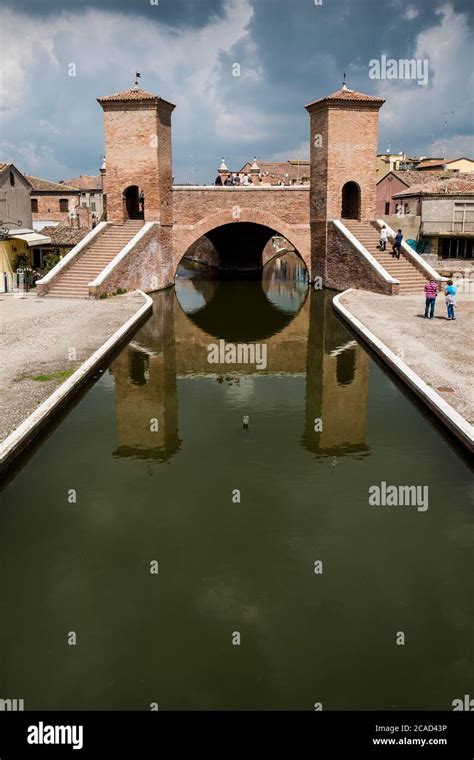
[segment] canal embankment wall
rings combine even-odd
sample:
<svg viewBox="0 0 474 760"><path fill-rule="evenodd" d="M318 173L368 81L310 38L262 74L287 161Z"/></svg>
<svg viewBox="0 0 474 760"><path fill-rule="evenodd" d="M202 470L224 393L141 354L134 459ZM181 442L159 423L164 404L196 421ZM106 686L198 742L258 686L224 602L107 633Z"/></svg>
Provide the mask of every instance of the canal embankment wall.
<svg viewBox="0 0 474 760"><path fill-rule="evenodd" d="M34 293L23 299L8 298L2 305L2 334L0 338L0 352L4 358L0 371L0 380L4 390L0 402L0 476L4 473L46 427L67 408L68 403L80 392L114 353L130 336L153 310L153 300L141 291L105 300L61 299L39 299Z"/></svg>
<svg viewBox="0 0 474 760"><path fill-rule="evenodd" d="M474 451L474 437L471 383L471 372L474 355L474 340L467 327L473 311L474 299L470 293L459 303L457 321L448 321L444 315L445 307L443 298L439 296L437 307L438 313L433 320L424 320L424 299L418 296L402 296L395 299L374 293L350 289L334 297L333 304L336 311L344 320L383 361L389 368L395 372L418 398L469 451ZM462 350L452 351L455 345L462 346Z"/></svg>

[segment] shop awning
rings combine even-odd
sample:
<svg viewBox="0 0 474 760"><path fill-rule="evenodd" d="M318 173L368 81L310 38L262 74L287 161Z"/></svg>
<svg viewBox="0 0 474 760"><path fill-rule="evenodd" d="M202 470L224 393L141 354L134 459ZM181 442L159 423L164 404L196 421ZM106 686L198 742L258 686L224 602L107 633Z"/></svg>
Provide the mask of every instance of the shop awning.
<svg viewBox="0 0 474 760"><path fill-rule="evenodd" d="M12 234L9 237L9 239L19 239L24 241L30 247L47 244L51 244L51 238L32 231L27 232Z"/></svg>

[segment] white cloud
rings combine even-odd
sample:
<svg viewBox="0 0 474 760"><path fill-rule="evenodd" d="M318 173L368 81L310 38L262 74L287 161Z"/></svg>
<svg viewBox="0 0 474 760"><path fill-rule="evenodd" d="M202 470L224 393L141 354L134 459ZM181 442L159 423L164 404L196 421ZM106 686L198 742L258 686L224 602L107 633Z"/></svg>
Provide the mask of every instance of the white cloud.
<svg viewBox="0 0 474 760"><path fill-rule="evenodd" d="M450 158L454 158L464 156L470 158L474 156L474 135L453 135L446 138L447 139L442 138L435 140L431 143L430 150L431 155Z"/></svg>
<svg viewBox="0 0 474 760"><path fill-rule="evenodd" d="M439 23L421 32L417 37L413 52L403 56L429 60L429 84L419 86L416 81L382 80L378 82L377 94L387 99L380 113L381 132L389 136L393 148L409 148L411 144L425 145L427 150L435 143L439 144L444 138L445 114L454 111L449 117L449 136L460 152L469 154L472 149L472 137L463 135L472 125L473 102L472 97L473 73L466 63L472 59L472 41L466 16L461 13L455 13L452 6L448 4L438 9ZM405 144L409 135L410 145Z"/></svg>
<svg viewBox="0 0 474 760"><path fill-rule="evenodd" d="M308 139L291 147L287 150L277 152L272 154L268 159L272 161L285 161L289 159L298 159L309 160L310 152L310 144Z"/></svg>
<svg viewBox="0 0 474 760"><path fill-rule="evenodd" d="M402 18L403 18L410 21L418 17L419 13L418 9L412 6L408 6L405 12L405 13L402 14Z"/></svg>
<svg viewBox="0 0 474 760"><path fill-rule="evenodd" d="M231 110L221 87L219 75L223 55L248 35L248 27L253 11L249 0L228 0L226 16L212 19L205 27L171 30L140 17L94 10L62 14L44 20L6 10L1 13L4 70L3 101L6 105L0 115L2 132L4 139L3 151L13 144L15 155L25 161L25 167L51 172L64 164L54 154L55 149L67 152L68 141L79 148L87 140L95 145L93 160L102 152L102 137L99 131L102 115L95 97L132 86L135 69L141 70L141 86L177 103L174 119L174 139L184 134L190 141L200 129L207 135L216 132L220 138L231 135ZM242 77L257 80L261 74L255 61L255 52L249 41L247 47L252 65L242 65ZM262 134L258 111L254 116L253 135ZM246 131L252 132L252 115L249 109L245 122ZM69 63L75 63L77 76L68 77ZM48 141L51 149L49 156L44 144ZM18 29L21 29L21 44L18 44ZM72 165L64 171L74 173Z"/></svg>

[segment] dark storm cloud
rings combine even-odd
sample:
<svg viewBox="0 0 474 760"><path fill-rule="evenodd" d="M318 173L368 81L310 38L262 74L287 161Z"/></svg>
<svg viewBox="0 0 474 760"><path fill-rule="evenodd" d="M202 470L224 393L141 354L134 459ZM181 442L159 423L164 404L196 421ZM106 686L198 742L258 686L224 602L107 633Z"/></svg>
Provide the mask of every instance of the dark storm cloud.
<svg viewBox="0 0 474 760"><path fill-rule="evenodd" d="M424 89L415 83L385 82L382 94L388 100L381 113L380 147L425 154L443 138L444 112L450 112L449 131L456 139L450 152L465 151L463 137L472 131L466 82L471 66L468 43L471 3L464 0L326 0L319 6L312 0L159 0L158 7L144 0L3 0L3 5L23 14L20 21L14 21L7 41L21 23L24 45L21 49L13 44L5 57L7 70L22 89L16 112L7 102L1 158L13 156L17 148L21 167L35 174L33 160L41 173L52 178L96 171L102 151L102 114L94 98L132 85L135 70L142 72L141 86L177 103L173 118L174 174L179 181L191 181L195 162L199 183L212 178L221 155L227 156L234 169L256 154L262 158L304 156L308 151L309 129L304 104L339 88L345 70L349 87L378 94L382 84L369 78L369 61L384 55L395 58L412 58L417 48L430 59L430 83ZM66 75L69 60L77 62L78 76L72 79ZM233 76L234 64L239 63L241 76Z"/></svg>
<svg viewBox="0 0 474 760"><path fill-rule="evenodd" d="M153 4L148 0L3 0L2 7L9 7L19 12L42 17L49 15L57 15L65 11L69 13L80 12L89 9L125 13L131 15L143 15L151 20L172 26L184 26L201 27L206 25L211 19L222 15L225 7L225 0L159 0L158 4Z"/></svg>

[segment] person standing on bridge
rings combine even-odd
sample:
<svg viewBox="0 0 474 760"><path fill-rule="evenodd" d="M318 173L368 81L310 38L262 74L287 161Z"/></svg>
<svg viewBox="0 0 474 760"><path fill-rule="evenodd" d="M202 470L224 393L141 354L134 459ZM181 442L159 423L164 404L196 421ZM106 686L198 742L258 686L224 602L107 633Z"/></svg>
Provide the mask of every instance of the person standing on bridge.
<svg viewBox="0 0 474 760"><path fill-rule="evenodd" d="M247 172L244 172L242 183L245 186L247 186L251 184L249 176Z"/></svg>
<svg viewBox="0 0 474 760"><path fill-rule="evenodd" d="M232 174L229 174L226 178L224 182L224 185L227 186L231 186L233 185L233 181Z"/></svg>
<svg viewBox="0 0 474 760"><path fill-rule="evenodd" d="M215 184L217 186L222 186L223 184L221 175L220 174L216 177L214 185Z"/></svg>

